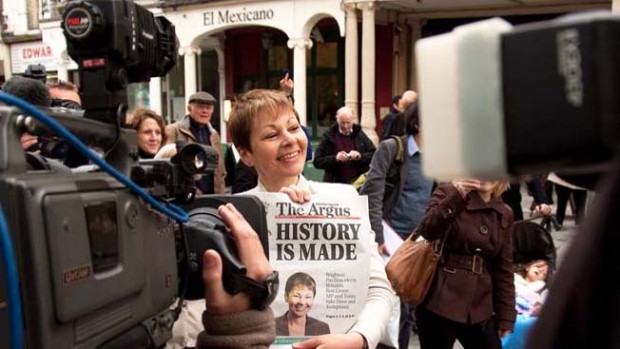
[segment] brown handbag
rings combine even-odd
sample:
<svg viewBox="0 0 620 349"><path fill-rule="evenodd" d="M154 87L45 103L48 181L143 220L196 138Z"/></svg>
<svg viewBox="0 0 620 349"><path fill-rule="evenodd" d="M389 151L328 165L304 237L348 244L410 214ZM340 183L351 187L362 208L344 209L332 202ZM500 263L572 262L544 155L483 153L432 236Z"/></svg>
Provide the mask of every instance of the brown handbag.
<svg viewBox="0 0 620 349"><path fill-rule="evenodd" d="M432 282L436 271L437 265L441 256L446 237L445 235L442 239L431 241L423 240L415 241L419 235L414 232L396 251L392 256L386 266L386 270L387 276L397 294L408 304L418 305L424 300Z"/></svg>

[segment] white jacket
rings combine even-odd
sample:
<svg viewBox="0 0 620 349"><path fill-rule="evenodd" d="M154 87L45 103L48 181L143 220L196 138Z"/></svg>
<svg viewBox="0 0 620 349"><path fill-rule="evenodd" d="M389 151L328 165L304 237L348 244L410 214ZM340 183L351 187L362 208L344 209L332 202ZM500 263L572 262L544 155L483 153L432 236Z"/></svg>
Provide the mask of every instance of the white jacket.
<svg viewBox="0 0 620 349"><path fill-rule="evenodd" d="M364 306L356 321L347 332L356 332L362 334L366 339L370 348L375 348L383 337L384 332L393 308L398 302L398 298L392 288L385 271L384 262L378 251L378 247L375 241L375 234L371 229L367 241L370 246L368 246L371 255L369 280L367 298ZM297 185L303 187L308 187L312 195L329 194L330 196L339 197L349 195L359 195L353 186L347 184L331 183L326 183L309 181L301 175ZM241 194L251 194L261 192L268 192L259 180L258 186Z"/></svg>

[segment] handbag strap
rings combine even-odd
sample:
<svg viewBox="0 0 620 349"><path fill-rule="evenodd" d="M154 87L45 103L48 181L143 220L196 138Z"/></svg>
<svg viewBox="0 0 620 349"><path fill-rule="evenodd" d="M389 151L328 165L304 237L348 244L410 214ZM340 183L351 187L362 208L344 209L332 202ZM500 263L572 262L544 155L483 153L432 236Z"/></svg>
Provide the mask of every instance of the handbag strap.
<svg viewBox="0 0 620 349"><path fill-rule="evenodd" d="M446 233L440 238L438 239L433 242L433 248L438 254L440 256L442 255L445 244L446 241L451 229L449 228L448 228ZM408 237L413 241L417 240L422 234L419 232L418 228L416 228L413 233ZM437 249L436 247L438 243L439 248Z"/></svg>

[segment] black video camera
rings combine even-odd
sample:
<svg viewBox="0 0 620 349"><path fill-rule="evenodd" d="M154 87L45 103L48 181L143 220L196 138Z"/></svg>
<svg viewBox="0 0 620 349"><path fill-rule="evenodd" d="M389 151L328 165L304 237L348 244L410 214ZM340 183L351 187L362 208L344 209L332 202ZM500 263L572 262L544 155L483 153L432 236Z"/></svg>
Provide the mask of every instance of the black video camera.
<svg viewBox="0 0 620 349"><path fill-rule="evenodd" d="M139 162L135 130L120 127L127 105L126 84L165 74L174 64L176 49L174 29L170 23L128 0L71 1L63 14L63 24L70 54L80 67L84 113L62 109L48 110L50 116L91 147L103 150L105 160L122 175L131 177L161 202L176 202L189 211L189 221L181 225L155 209L112 176L99 170L77 171L66 168L49 159L22 152L19 137L23 131L42 137L55 136L46 125L16 107L0 107L0 205L6 217L17 266L22 307L25 347L30 348L154 348L163 346L169 338L179 309L170 308L178 297L192 299L204 297L200 263L203 250L211 247L221 253L224 264L223 286L231 293L244 292L245 267L238 260L226 227L217 215L217 206L227 202L233 203L260 236L266 254L268 250L264 209L258 198L247 196L195 196L194 176L213 170L218 156L212 148L194 144L181 148L170 161ZM13 305L6 301L8 285L4 277L5 269L0 267L0 347L8 347L13 334L9 330L9 311Z"/></svg>
<svg viewBox="0 0 620 349"><path fill-rule="evenodd" d="M29 64L23 75L25 77L41 81L45 85L46 81L47 74L45 66L41 64Z"/></svg>

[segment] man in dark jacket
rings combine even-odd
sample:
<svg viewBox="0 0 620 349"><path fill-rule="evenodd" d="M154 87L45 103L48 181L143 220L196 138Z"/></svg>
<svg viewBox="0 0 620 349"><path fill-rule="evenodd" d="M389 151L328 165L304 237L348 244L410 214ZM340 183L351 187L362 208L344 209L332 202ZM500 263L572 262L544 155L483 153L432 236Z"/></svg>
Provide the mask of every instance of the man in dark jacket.
<svg viewBox="0 0 620 349"><path fill-rule="evenodd" d="M417 92L410 90L404 92L399 101L398 108L399 112L395 114L391 115L391 120L386 121L383 125L384 128L382 132L382 136L381 140L386 139L393 135L396 136L401 136L405 134L405 130L404 111L413 103L417 100Z"/></svg>
<svg viewBox="0 0 620 349"><path fill-rule="evenodd" d="M315 153L313 163L316 168L325 170L323 182L351 183L355 179L368 170L370 162L376 148L372 142L357 123L355 124L356 119L353 111L350 107L342 107L337 111L336 116L337 123L332 126L325 134Z"/></svg>
<svg viewBox="0 0 620 349"><path fill-rule="evenodd" d="M196 183L202 194L221 194L225 192L225 181L226 173L220 136L211 124L211 119L214 111L216 100L212 95L206 92L197 92L190 96L187 108L188 112L181 120L167 126L165 130L168 143L175 143L179 141L186 143L199 143L205 145L211 146L218 152L218 163L216 168L214 174L205 175Z"/></svg>

